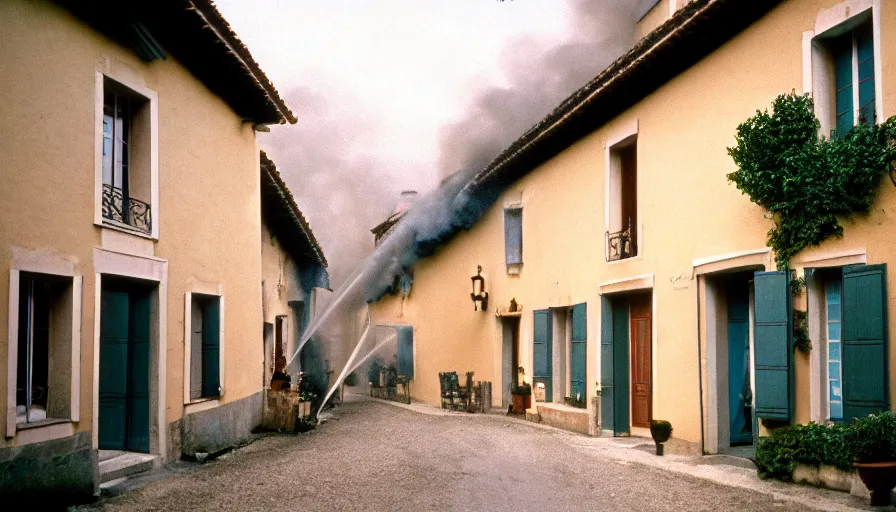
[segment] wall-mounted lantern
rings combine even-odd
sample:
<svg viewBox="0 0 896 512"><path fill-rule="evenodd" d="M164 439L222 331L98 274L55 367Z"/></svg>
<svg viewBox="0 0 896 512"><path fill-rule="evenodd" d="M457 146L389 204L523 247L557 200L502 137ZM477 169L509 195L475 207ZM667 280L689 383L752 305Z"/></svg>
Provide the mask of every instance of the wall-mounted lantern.
<svg viewBox="0 0 896 512"><path fill-rule="evenodd" d="M485 281L481 274L481 266L477 266L477 275L471 277L472 283L472 289L471 298L474 304L474 311L478 310L477 302L481 304L482 311L486 311L488 304L488 294L485 290Z"/></svg>

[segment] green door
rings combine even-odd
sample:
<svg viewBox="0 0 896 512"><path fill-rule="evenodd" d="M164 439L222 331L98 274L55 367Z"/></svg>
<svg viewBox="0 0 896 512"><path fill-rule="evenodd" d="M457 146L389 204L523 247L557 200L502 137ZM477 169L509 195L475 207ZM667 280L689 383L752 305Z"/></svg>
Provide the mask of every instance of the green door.
<svg viewBox="0 0 896 512"><path fill-rule="evenodd" d="M749 290L747 281L729 281L727 289L728 376L730 436L730 443L750 443L752 439L752 396L749 373Z"/></svg>
<svg viewBox="0 0 896 512"><path fill-rule="evenodd" d="M99 391L99 406L98 445L100 449L125 450L125 441L127 410L128 380L128 350L130 301L128 293L103 291L101 297L101 305Z"/></svg>
<svg viewBox="0 0 896 512"><path fill-rule="evenodd" d="M629 334L629 304L627 299L612 299L613 333L612 339L613 355L613 380L615 387L613 391L613 429L614 435L630 434L630 385Z"/></svg>
<svg viewBox="0 0 896 512"><path fill-rule="evenodd" d="M203 303L202 325L202 397L215 397L220 395L220 298L215 298Z"/></svg>
<svg viewBox="0 0 896 512"><path fill-rule="evenodd" d="M889 409L887 374L887 306L885 265L857 265L843 268L842 299L842 375L843 419L848 422L855 418Z"/></svg>
<svg viewBox="0 0 896 512"><path fill-rule="evenodd" d="M552 402L552 330L551 311L546 309L534 311L533 360L533 388L539 383L543 383L545 387L545 402Z"/></svg>
<svg viewBox="0 0 896 512"><path fill-rule="evenodd" d="M414 377L413 342L413 326L397 327L397 353L398 367L397 369L398 375L402 375L412 381Z"/></svg>
<svg viewBox="0 0 896 512"><path fill-rule="evenodd" d="M129 352L127 411L127 424L126 449L130 451L149 452L149 429L150 355L150 298L148 293L138 292L130 295L131 305Z"/></svg>

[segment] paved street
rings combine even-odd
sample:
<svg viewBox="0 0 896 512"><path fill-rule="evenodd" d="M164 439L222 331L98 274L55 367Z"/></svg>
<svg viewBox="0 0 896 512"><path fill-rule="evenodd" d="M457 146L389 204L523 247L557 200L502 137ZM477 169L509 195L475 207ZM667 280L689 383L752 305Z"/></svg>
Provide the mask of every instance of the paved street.
<svg viewBox="0 0 896 512"><path fill-rule="evenodd" d="M847 506L862 506L863 500L841 493L777 484L786 493L796 493L797 501L659 469L611 455L610 441L579 436L497 416L424 414L380 402L365 401L343 404L332 418L310 434L267 437L225 457L150 484L138 490L101 501L92 507L104 510L208 510L220 512L234 510L461 510L473 511L522 510L649 510L653 511L814 510L806 505L845 510Z"/></svg>

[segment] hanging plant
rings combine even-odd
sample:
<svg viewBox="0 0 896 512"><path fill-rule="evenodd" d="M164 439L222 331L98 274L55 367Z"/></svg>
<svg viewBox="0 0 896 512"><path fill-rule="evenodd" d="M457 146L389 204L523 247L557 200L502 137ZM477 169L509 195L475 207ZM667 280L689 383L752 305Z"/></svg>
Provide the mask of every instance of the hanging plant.
<svg viewBox="0 0 896 512"><path fill-rule="evenodd" d="M793 334L793 343L794 347L804 353L808 353L812 350L812 345L808 330L808 315L806 311L799 310L794 307L792 311L793 317L792 322ZM791 296L795 299L800 296L805 288L806 278L803 276L790 281Z"/></svg>
<svg viewBox="0 0 896 512"><path fill-rule="evenodd" d="M896 160L896 115L879 125L858 124L843 137L818 138L820 124L813 114L813 101L809 96L793 93L777 97L772 104L772 113L760 111L737 127L736 146L727 150L739 169L726 176L737 188L770 213L775 225L768 232L767 244L774 250L778 269L788 268L790 259L806 247L818 245L829 237L844 235L839 219L869 212L877 188L882 178L891 171Z"/></svg>

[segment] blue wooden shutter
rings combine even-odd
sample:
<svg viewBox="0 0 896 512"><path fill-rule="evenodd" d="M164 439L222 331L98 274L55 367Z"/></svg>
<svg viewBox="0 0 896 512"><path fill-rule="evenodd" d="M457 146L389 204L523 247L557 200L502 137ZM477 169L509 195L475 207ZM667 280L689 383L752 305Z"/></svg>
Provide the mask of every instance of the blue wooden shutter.
<svg viewBox="0 0 896 512"><path fill-rule="evenodd" d="M791 338L792 313L791 308L789 276L787 271L775 271L754 273L755 293L755 324L754 343L756 416L762 418L790 420L792 407Z"/></svg>
<svg viewBox="0 0 896 512"><path fill-rule="evenodd" d="M414 378L413 338L413 326L404 326L397 328L398 343L397 343L398 375L406 376L409 380Z"/></svg>
<svg viewBox="0 0 896 512"><path fill-rule="evenodd" d="M218 396L220 392L220 322L219 299L215 298L203 304L202 321L202 395L205 397Z"/></svg>
<svg viewBox="0 0 896 512"><path fill-rule="evenodd" d="M873 40L870 23L855 32L857 56L859 111L859 119L869 124L875 124L875 86Z"/></svg>
<svg viewBox="0 0 896 512"><path fill-rule="evenodd" d="M843 137L853 127L854 121L853 90L853 53L852 36L849 34L837 40L832 50L835 69L835 86L836 132L838 136Z"/></svg>
<svg viewBox="0 0 896 512"><path fill-rule="evenodd" d="M522 256L522 208L511 208L504 210L505 243L506 263L507 265L523 263Z"/></svg>
<svg viewBox="0 0 896 512"><path fill-rule="evenodd" d="M587 396L586 388L587 370L587 336L586 303L573 306L572 311L572 329L570 353L570 396L573 398L579 397L584 398Z"/></svg>
<svg viewBox="0 0 896 512"><path fill-rule="evenodd" d="M546 393L545 398L546 402L552 402L552 320L550 310L534 310L533 343L533 389L537 383L544 383Z"/></svg>
<svg viewBox="0 0 896 512"><path fill-rule="evenodd" d="M842 343L843 417L847 422L854 418L888 409L887 362L887 352L886 348L887 328L886 265L858 265L843 268L842 305Z"/></svg>
<svg viewBox="0 0 896 512"><path fill-rule="evenodd" d="M611 301L607 296L601 296L601 375L600 379L601 391L601 426L608 431L612 431L614 427L614 402L613 398L614 388L613 361L613 310Z"/></svg>

